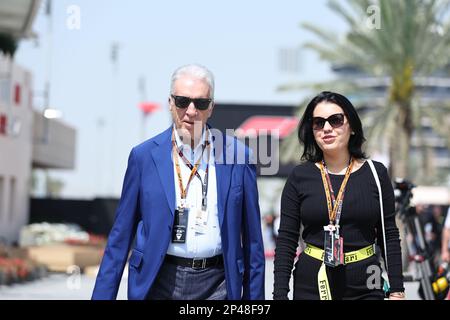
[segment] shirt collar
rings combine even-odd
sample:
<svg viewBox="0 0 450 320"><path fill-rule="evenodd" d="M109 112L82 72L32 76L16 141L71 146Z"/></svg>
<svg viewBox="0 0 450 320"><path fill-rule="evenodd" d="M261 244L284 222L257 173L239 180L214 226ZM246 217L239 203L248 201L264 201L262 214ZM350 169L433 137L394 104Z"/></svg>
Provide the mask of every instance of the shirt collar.
<svg viewBox="0 0 450 320"><path fill-rule="evenodd" d="M181 139L176 128L174 124L173 127L175 133L175 137L176 143L178 147L182 152L191 154L194 153L194 156L195 155L202 152L202 147L205 143L207 135L208 135L208 141L212 142L211 141L209 130L206 130L206 126L203 127L201 140L199 142L194 148L193 151L190 145L190 143L184 143Z"/></svg>

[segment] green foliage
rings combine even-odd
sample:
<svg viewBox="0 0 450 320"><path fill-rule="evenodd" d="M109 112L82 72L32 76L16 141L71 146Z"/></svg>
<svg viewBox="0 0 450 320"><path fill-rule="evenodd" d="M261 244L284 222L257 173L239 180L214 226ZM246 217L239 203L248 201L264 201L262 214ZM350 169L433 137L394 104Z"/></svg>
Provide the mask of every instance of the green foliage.
<svg viewBox="0 0 450 320"><path fill-rule="evenodd" d="M14 54L17 48L17 42L12 36L5 34L0 33L0 51L7 55L14 56Z"/></svg>
<svg viewBox="0 0 450 320"><path fill-rule="evenodd" d="M303 46L317 52L321 58L335 66L351 66L360 71L367 78L386 79L387 92L382 101L372 98L376 95L370 85L366 85L360 78L345 78L321 84L287 84L280 87L281 90L304 89L313 89L317 92L325 89L340 92L351 97L357 107L365 107L366 112L362 112L369 151L388 150L392 160L391 175L411 178L426 177L429 181L429 175L419 170L426 170L425 162L429 159L429 150L423 147L422 166L411 166L409 154L414 136L420 141L427 141L422 137L421 122L424 118L429 120L433 129L445 142L446 146L450 148L450 123L448 122L450 107L442 103L434 104L422 98L417 89L417 82L427 78L437 71L447 71L450 64L450 21L448 17L450 0L329 0L328 7L347 23L348 31L343 37L313 24L303 22L301 26L316 35L319 41L307 42ZM298 141L290 137L281 145L282 150L292 150ZM297 161L299 154L282 157L283 161Z"/></svg>

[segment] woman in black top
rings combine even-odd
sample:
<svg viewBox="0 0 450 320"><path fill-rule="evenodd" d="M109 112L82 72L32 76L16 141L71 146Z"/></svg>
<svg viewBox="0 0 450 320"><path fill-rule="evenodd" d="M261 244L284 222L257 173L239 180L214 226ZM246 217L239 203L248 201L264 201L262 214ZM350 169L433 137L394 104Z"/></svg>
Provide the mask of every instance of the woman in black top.
<svg viewBox="0 0 450 320"><path fill-rule="evenodd" d="M288 178L282 194L281 205L281 218L275 252L274 281L273 299L288 299L289 284L300 233L300 224L304 225L302 236L306 246L295 264L293 299L323 300L356 299L383 299L384 295L380 264L374 250L374 242L380 245L384 256L383 238L378 189L372 172L361 147L365 140L360 119L350 101L340 94L329 92L322 92L310 102L300 123L298 135L300 142L304 144L302 159L307 161L295 168ZM384 225L387 248L388 275L390 284L389 299L404 299L404 293L399 233L395 223L395 206L393 189L386 168L380 163L374 162L381 186L384 211Z"/></svg>

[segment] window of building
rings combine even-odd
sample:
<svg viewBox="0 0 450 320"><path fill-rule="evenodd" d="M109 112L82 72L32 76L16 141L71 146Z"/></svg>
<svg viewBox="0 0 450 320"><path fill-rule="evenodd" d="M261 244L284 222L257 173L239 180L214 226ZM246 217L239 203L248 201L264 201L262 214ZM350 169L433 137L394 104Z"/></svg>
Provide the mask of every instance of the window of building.
<svg viewBox="0 0 450 320"><path fill-rule="evenodd" d="M16 189L16 180L13 176L11 179L9 197L9 206L8 211L9 217L9 221L10 223L13 219L15 207Z"/></svg>
<svg viewBox="0 0 450 320"><path fill-rule="evenodd" d="M14 90L14 101L17 106L19 106L21 103L21 86L18 84L16 84Z"/></svg>
<svg viewBox="0 0 450 320"><path fill-rule="evenodd" d="M0 104L6 105L10 105L11 99L11 83L9 79L10 78L0 78Z"/></svg>
<svg viewBox="0 0 450 320"><path fill-rule="evenodd" d="M2 114L0 114L0 135L6 135L7 127L7 120L6 115Z"/></svg>
<svg viewBox="0 0 450 320"><path fill-rule="evenodd" d="M5 204L5 185L4 187L5 180L3 176L0 176L0 222L1 224L4 216Z"/></svg>

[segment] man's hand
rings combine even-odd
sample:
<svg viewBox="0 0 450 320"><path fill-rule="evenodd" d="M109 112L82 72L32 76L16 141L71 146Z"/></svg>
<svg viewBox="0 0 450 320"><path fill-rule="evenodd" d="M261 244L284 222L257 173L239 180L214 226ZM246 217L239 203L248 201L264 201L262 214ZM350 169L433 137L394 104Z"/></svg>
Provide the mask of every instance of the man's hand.
<svg viewBox="0 0 450 320"><path fill-rule="evenodd" d="M450 254L448 249L444 248L443 248L441 252L441 258L442 262L450 262Z"/></svg>

